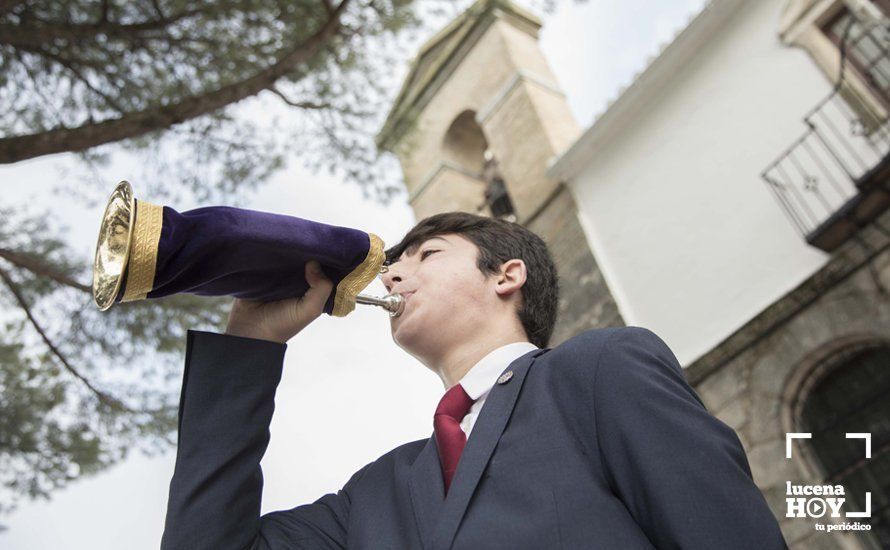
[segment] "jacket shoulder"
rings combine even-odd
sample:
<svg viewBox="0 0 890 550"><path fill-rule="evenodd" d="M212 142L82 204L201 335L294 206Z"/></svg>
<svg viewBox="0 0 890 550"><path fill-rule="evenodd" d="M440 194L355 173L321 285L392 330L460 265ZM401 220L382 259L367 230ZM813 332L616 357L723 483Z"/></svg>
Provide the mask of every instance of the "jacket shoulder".
<svg viewBox="0 0 890 550"><path fill-rule="evenodd" d="M572 348L580 346L600 346L612 338L628 338L639 337L650 338L657 335L650 329L644 327L631 325L625 326L594 328L585 330L568 339L552 349L554 350L559 348L566 347Z"/></svg>
<svg viewBox="0 0 890 550"><path fill-rule="evenodd" d="M633 342L644 346L648 343L657 342L663 345L663 341L651 330L643 327L635 326L621 326L589 329L581 332L550 349L544 356L544 361L554 368L567 371L568 377L573 381L577 381L579 376L585 379L592 378L598 367L600 359L609 346L617 342Z"/></svg>

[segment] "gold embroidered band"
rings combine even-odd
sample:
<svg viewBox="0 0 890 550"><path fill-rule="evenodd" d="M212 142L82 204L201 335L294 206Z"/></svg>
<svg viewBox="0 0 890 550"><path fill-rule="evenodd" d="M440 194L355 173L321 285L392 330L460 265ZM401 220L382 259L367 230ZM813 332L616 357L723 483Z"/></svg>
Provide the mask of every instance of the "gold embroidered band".
<svg viewBox="0 0 890 550"><path fill-rule="evenodd" d="M385 258L384 243L379 237L372 233L368 233L370 241L369 251L364 261L337 284L332 315L342 317L354 310L356 297L378 274Z"/></svg>
<svg viewBox="0 0 890 550"><path fill-rule="evenodd" d="M156 205L143 201L137 200L135 222L131 252L127 268L127 279L122 302L132 301L145 299L153 287L159 244L163 222L163 206Z"/></svg>

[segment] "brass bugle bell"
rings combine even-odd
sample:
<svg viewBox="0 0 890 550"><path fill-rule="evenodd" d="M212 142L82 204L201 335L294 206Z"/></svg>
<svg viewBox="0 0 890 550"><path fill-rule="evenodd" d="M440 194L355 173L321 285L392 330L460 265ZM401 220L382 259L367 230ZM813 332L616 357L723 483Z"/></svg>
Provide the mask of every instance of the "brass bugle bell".
<svg viewBox="0 0 890 550"><path fill-rule="evenodd" d="M296 217L225 206L205 207L183 212L136 199L129 183L122 180L111 195L101 222L94 258L92 293L96 304L103 312L116 303L186 293L209 296L229 296L264 301L271 301L303 295L309 286L303 275L306 261L317 260L325 274L335 285L323 311L333 316L346 316L358 303L382 307L394 318L404 311L404 298L397 294L378 297L359 293L380 273L386 272L384 242L376 235L351 228L335 226Z"/></svg>

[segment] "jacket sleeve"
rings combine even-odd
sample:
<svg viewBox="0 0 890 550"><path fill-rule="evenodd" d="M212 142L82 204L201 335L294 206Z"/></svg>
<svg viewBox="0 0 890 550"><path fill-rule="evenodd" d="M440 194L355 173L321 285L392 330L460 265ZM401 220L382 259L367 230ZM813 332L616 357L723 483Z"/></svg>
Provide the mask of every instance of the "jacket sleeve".
<svg viewBox="0 0 890 550"><path fill-rule="evenodd" d="M776 519L753 480L744 450L735 432L728 426L710 414L688 383L676 358L667 345L652 331L639 327L624 327L613 332L603 346L594 375L594 412L597 441L608 482L653 544L658 548L709 549L776 549L787 548Z"/></svg>
<svg viewBox="0 0 890 550"><path fill-rule="evenodd" d="M340 491L323 496L313 503L260 517L263 478L260 463L270 440L269 427L273 413L275 392L281 377L286 344L214 333L188 330L186 356L179 412L178 446L174 472L170 485L165 527L161 545L163 550L300 548L345 548L350 491L365 470L357 471Z"/></svg>

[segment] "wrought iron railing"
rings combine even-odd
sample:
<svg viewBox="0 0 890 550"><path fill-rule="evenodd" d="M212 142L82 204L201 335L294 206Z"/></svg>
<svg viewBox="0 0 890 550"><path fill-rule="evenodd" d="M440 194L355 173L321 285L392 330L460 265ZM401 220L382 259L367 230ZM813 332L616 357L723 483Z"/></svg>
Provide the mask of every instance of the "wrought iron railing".
<svg viewBox="0 0 890 550"><path fill-rule="evenodd" d="M872 25L848 45L858 56L858 63L847 68L834 90L805 116L806 132L763 171L762 176L789 219L807 241L824 249L833 248L845 236L837 234L826 238L826 234L839 219L859 212L865 206L872 212L877 204L869 195L877 184L879 192L886 194L885 170L890 162L890 106L890 60L887 28ZM850 74L857 74L856 86L851 80ZM866 58L863 51L878 52Z"/></svg>

